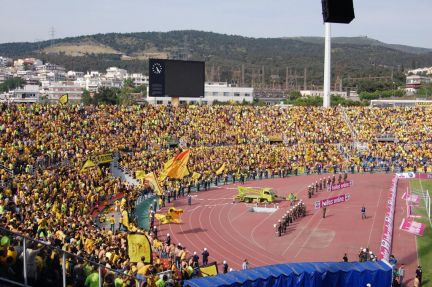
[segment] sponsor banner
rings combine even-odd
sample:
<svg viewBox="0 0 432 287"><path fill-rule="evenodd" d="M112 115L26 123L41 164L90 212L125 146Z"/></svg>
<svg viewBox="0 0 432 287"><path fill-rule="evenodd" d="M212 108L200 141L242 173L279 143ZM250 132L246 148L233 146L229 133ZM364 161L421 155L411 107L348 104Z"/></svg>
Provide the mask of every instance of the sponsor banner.
<svg viewBox="0 0 432 287"><path fill-rule="evenodd" d="M141 258L145 256L144 263L148 263L151 264L152 262L152 251L150 242L148 238L145 234L135 233L131 233L127 235L128 249L128 255L131 263L132 262L137 262L141 261Z"/></svg>
<svg viewBox="0 0 432 287"><path fill-rule="evenodd" d="M396 176L401 179L409 179L416 178L416 174L413 172L406 172L402 173L396 173Z"/></svg>
<svg viewBox="0 0 432 287"><path fill-rule="evenodd" d="M418 179L432 179L432 174L421 173L417 173L415 177Z"/></svg>
<svg viewBox="0 0 432 287"><path fill-rule="evenodd" d="M417 222L410 218L404 218L401 223L400 228L402 230L418 236L423 236L425 229L425 224Z"/></svg>
<svg viewBox="0 0 432 287"><path fill-rule="evenodd" d="M409 217L412 218L420 218L423 216L419 215L416 215L414 212L414 206L410 205L407 205L407 212Z"/></svg>
<svg viewBox="0 0 432 287"><path fill-rule="evenodd" d="M90 156L90 158L94 163L99 164L109 163L113 161L113 154L111 153L108 153L104 154L98 154Z"/></svg>
<svg viewBox="0 0 432 287"><path fill-rule="evenodd" d="M392 179L392 184L389 190L390 193L387 202L383 232L380 249L380 258L388 261L391 253L393 229L394 214L395 208L396 199L397 187L399 176L397 175Z"/></svg>
<svg viewBox="0 0 432 287"><path fill-rule="evenodd" d="M327 187L327 191L332 191L339 190L345 188L347 188L353 186L353 181L349 181L339 184L331 185Z"/></svg>
<svg viewBox="0 0 432 287"><path fill-rule="evenodd" d="M406 192L402 195L402 199L407 201L407 203L415 205L419 205L420 203L420 197L419 195L407 192Z"/></svg>
<svg viewBox="0 0 432 287"><path fill-rule="evenodd" d="M314 204L315 209L321 208L325 206L325 207L341 203L343 203L349 200L350 196L349 194L345 194L341 195L318 201L317 200Z"/></svg>
<svg viewBox="0 0 432 287"><path fill-rule="evenodd" d="M415 194L410 194L407 199L407 201L415 205L419 205L420 203L420 199L419 195Z"/></svg>

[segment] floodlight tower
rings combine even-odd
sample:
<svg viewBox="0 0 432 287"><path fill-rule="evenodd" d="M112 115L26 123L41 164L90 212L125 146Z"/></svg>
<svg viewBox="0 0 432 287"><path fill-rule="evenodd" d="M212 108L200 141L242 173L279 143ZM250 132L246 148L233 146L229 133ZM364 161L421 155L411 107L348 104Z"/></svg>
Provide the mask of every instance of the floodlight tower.
<svg viewBox="0 0 432 287"><path fill-rule="evenodd" d="M324 69L323 98L323 107L327 108L331 106L330 99L331 77L331 23L343 23L347 24L351 22L354 18L354 9L352 0L322 0L322 10L325 27L325 46Z"/></svg>
<svg viewBox="0 0 432 287"><path fill-rule="evenodd" d="M330 107L330 102L331 80L331 24L327 22L325 24L325 47L324 68L324 73L323 94L323 107L327 108Z"/></svg>

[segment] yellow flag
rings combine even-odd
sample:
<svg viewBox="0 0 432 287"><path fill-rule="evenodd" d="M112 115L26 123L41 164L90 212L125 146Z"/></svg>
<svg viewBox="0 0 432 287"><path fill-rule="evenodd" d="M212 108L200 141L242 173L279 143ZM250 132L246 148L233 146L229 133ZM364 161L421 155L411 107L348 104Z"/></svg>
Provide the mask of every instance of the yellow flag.
<svg viewBox="0 0 432 287"><path fill-rule="evenodd" d="M169 211L165 214L158 214L160 213L155 214L155 218L161 223L159 224L166 224L175 223L177 224L182 222L180 218L183 213L183 209L179 209L172 207L171 207L167 210Z"/></svg>
<svg viewBox="0 0 432 287"><path fill-rule="evenodd" d="M218 275L218 270L216 262L214 262L206 266L199 267L200 271L202 275L202 277L213 276Z"/></svg>
<svg viewBox="0 0 432 287"><path fill-rule="evenodd" d="M151 172L151 173L145 175L144 178L145 181L148 182L148 183L154 192L158 195L162 195L162 188L159 183L154 173L155 172Z"/></svg>
<svg viewBox="0 0 432 287"><path fill-rule="evenodd" d="M201 174L197 172L194 172L192 175L192 179L195 180L199 179L201 176Z"/></svg>
<svg viewBox="0 0 432 287"><path fill-rule="evenodd" d="M188 149L182 152L175 157L171 159L165 163L163 173L162 171L161 176L162 181L166 177L168 177L178 179L182 179L186 176L190 174L188 170L187 165L190 155L190 150ZM163 176L162 174L166 174L166 176Z"/></svg>
<svg viewBox="0 0 432 287"><path fill-rule="evenodd" d="M68 102L68 95L66 94L64 95L63 95L59 98L59 102L63 105L67 104Z"/></svg>
<svg viewBox="0 0 432 287"><path fill-rule="evenodd" d="M121 213L121 221L124 226L128 229L129 227L129 219L128 212L124 209Z"/></svg>
<svg viewBox="0 0 432 287"><path fill-rule="evenodd" d="M216 175L219 175L223 173L225 169L225 163L223 163L221 167L216 171Z"/></svg>
<svg viewBox="0 0 432 287"><path fill-rule="evenodd" d="M135 263L141 261L141 257L145 257L144 262L145 263L151 264L152 262L152 252L150 243L146 235L144 234L137 233L133 234L128 234L127 238L128 244L128 254L131 262Z"/></svg>
<svg viewBox="0 0 432 287"><path fill-rule="evenodd" d="M86 171L86 170L94 167L97 165L91 160L87 160L83 166L81 170L81 172Z"/></svg>
<svg viewBox="0 0 432 287"><path fill-rule="evenodd" d="M135 173L136 180L137 179L138 179L142 181L143 179L144 181L145 175L146 177L145 171L141 170L137 170Z"/></svg>

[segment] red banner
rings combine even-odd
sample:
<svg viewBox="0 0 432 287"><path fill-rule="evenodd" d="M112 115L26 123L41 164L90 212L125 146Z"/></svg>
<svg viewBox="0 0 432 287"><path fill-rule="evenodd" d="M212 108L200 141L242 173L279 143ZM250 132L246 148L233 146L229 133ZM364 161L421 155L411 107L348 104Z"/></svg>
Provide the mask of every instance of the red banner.
<svg viewBox="0 0 432 287"><path fill-rule="evenodd" d="M349 194L345 194L341 195L318 201L317 200L314 204L315 209L321 208L325 206L325 207L341 203L343 203L349 200L350 196Z"/></svg>
<svg viewBox="0 0 432 287"><path fill-rule="evenodd" d="M420 179L432 179L432 174L421 173L417 173L416 175L415 173L415 178Z"/></svg>
<svg viewBox="0 0 432 287"><path fill-rule="evenodd" d="M425 224L417 222L410 218L407 218L403 219L401 224L400 227L401 230L414 234L418 236L423 236L425 229Z"/></svg>
<svg viewBox="0 0 432 287"><path fill-rule="evenodd" d="M353 181L349 181L342 183L328 186L326 191L332 191L339 190L345 188L351 187L353 185Z"/></svg>
<svg viewBox="0 0 432 287"><path fill-rule="evenodd" d="M397 174L392 180L392 184L389 191L389 195L386 208L384 227L381 243L380 250L380 258L388 261L391 253L393 229L394 214L395 208L397 190L398 178Z"/></svg>

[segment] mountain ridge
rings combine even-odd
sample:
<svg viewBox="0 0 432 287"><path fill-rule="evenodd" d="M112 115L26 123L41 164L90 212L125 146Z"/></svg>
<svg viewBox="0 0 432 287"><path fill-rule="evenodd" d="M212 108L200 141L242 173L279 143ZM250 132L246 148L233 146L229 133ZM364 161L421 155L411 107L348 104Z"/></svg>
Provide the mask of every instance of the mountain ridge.
<svg viewBox="0 0 432 287"><path fill-rule="evenodd" d="M71 70L87 71L92 70L103 70L112 65L135 72L147 72L148 58L153 57L199 60L206 61L208 79L219 81L240 81L238 74L244 65L244 81L250 83L273 76L272 81L283 82L288 68L293 75L302 74L304 68L308 69L308 79L319 81L322 77L322 67L324 52L324 39L320 37L299 37L257 38L192 30L179 30L167 32L144 32L95 34L36 42L0 43L0 55L12 57L38 57L43 60L62 65ZM432 49L385 43L368 37L333 37L332 42L332 61L335 74L344 77L356 77L388 75L392 71L403 71L406 67L413 68L424 66L432 66Z"/></svg>

